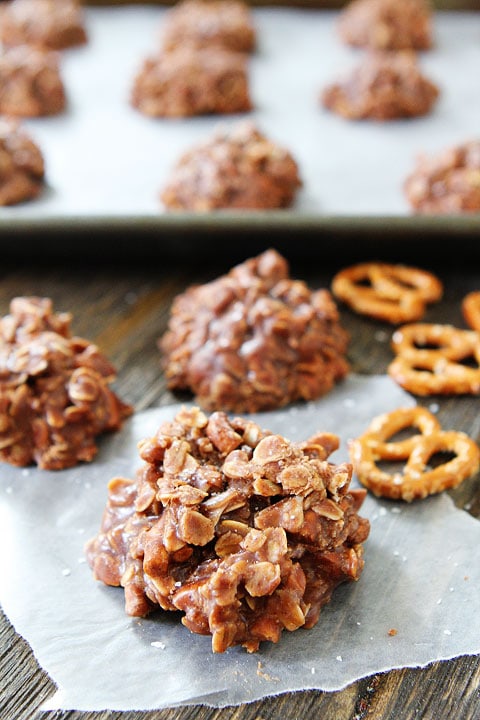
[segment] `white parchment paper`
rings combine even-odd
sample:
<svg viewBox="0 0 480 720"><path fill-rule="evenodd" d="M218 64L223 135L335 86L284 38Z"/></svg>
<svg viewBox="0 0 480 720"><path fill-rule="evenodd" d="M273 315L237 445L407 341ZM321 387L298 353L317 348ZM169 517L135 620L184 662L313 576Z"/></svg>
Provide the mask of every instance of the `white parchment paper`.
<svg viewBox="0 0 480 720"><path fill-rule="evenodd" d="M130 6L86 8L89 45L62 52L61 68L68 96L68 110L60 116L25 120L25 124L37 140L45 155L48 189L37 201L0 209L0 220L92 217L161 218L165 213L158 196L180 154L209 135L219 123L232 123L249 116L273 140L288 148L297 160L304 185L291 212L296 215L371 216L410 215L410 211L403 196L402 185L419 152L436 153L448 145L478 137L480 112L480 88L477 77L480 64L480 13L437 11L434 22L435 48L418 56L423 72L440 86L440 98L432 113L426 117L382 123L345 121L319 105L319 95L324 87L350 71L362 54L342 44L336 32L337 11L278 8L253 8L259 47L250 60L249 74L254 111L245 115L174 119L149 119L128 105L133 79L145 57L158 47L164 7Z"/></svg>
<svg viewBox="0 0 480 720"><path fill-rule="evenodd" d="M371 534L365 544L365 569L358 582L340 586L313 629L284 632L278 645L264 644L258 653L249 654L242 648L231 648L225 654L213 655L210 638L192 634L182 626L176 613L159 612L146 619L130 618L124 614L123 589L109 588L94 580L83 555L84 542L97 532L107 495L107 482L117 474L131 476L139 465L136 442L155 433L160 420L172 418L179 406L169 406L135 414L119 434L104 439L95 462L57 473L1 466L0 478L0 602L17 631L28 640L40 665L49 673L59 689L42 709L116 710L153 709L180 704L204 704L220 707L248 702L267 696L304 689L337 690L362 677L393 668L423 666L433 661L480 652L480 570L477 550L480 543L480 522L457 508L446 494L410 504L382 501L368 496L360 513L371 520ZM331 458L334 463L348 459L346 441L363 431L373 415L414 402L386 376L361 377L353 375L318 402L254 416L262 426L293 439L303 439L319 429L339 433L342 447Z"/></svg>

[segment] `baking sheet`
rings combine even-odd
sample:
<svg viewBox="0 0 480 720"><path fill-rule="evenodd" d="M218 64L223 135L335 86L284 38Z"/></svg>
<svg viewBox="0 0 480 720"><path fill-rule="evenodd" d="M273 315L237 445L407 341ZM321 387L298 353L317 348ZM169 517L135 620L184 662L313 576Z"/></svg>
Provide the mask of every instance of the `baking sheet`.
<svg viewBox="0 0 480 720"><path fill-rule="evenodd" d="M480 569L476 551L480 542L480 522L456 507L446 493L413 503L389 502L368 496L359 513L371 521L371 533L365 544L365 568L358 582L339 586L313 629L284 632L278 644L263 643L258 653L249 654L238 646L215 656L211 651L211 637L191 634L180 622L177 613L157 612L145 619L125 616L123 589L107 587L94 580L83 551L85 541L98 531L107 495L107 482L117 474L131 476L139 465L136 443L154 434L161 420L172 419L179 406L168 406L134 414L118 434L103 438L97 458L92 463L56 473L2 465L0 476L0 602L17 631L28 641L40 665L49 673L59 690L43 704L43 709L112 710L154 709L178 705L203 704L215 707L241 704L268 696L305 689L338 690L363 677L394 668L425 666L433 661L480 653ZM301 441L320 429L340 434L341 448L330 457L335 464L347 459L347 440L363 432L373 415L415 402L387 376L362 377L353 374L321 400L251 417L264 427Z"/></svg>
<svg viewBox="0 0 480 720"><path fill-rule="evenodd" d="M71 226L162 228L233 224L252 228L273 225L289 227L354 227L357 220L364 225L380 221L385 227L432 228L479 230L480 215L447 219L413 217L400 190L418 152L436 152L449 145L479 136L480 98L477 71L480 66L480 13L437 11L435 18L435 48L418 56L424 72L440 86L441 97L429 117L383 123L346 121L320 107L318 98L323 87L349 71L360 57L360 51L342 45L336 33L337 11L282 8L253 8L259 46L250 63L250 82L254 111L245 115L174 119L147 118L129 106L130 88L142 61L157 45L165 7L141 5L85 8L89 45L62 52L61 67L68 97L68 109L62 116L24 120L45 154L48 188L38 201L0 209L1 229ZM293 208L283 211L192 214L164 212L158 196L179 154L208 136L219 123L234 123L245 117L251 117L264 133L290 150L298 162L304 185Z"/></svg>

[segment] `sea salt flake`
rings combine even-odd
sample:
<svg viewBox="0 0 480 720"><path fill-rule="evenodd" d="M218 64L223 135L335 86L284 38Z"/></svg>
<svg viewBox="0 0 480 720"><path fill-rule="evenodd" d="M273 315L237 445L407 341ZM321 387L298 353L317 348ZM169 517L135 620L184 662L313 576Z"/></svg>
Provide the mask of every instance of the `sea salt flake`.
<svg viewBox="0 0 480 720"><path fill-rule="evenodd" d="M343 660L342 656L341 655L337 655L339 656L336 656L336 660L340 662L344 661Z"/></svg>
<svg viewBox="0 0 480 720"><path fill-rule="evenodd" d="M163 650L166 646L165 643L164 643L160 641L153 641L149 644L153 647L158 648Z"/></svg>
<svg viewBox="0 0 480 720"><path fill-rule="evenodd" d="M65 577L70 575L71 573L71 569L69 568L64 568L62 571L62 575L65 576Z"/></svg>

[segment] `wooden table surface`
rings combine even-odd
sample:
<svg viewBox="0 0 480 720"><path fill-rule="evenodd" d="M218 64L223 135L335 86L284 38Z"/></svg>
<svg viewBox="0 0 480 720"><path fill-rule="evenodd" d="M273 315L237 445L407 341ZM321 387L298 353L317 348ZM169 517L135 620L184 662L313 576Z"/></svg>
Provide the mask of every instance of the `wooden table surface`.
<svg viewBox="0 0 480 720"><path fill-rule="evenodd" d="M178 257L113 264L106 258L94 266L65 258L56 265L51 258L43 264L11 259L0 270L0 314L7 314L11 298L20 295L37 295L52 298L56 311L69 311L73 314L72 329L76 334L92 340L112 361L119 372L114 390L139 411L176 400L168 391L160 369L156 341L166 327L173 297L192 283L206 282L229 270L232 265L227 253L217 262L201 263L201 257L190 262L179 252ZM38 707L54 690L53 683L37 664L27 643L17 635L3 613L0 618L0 719L5 720L41 718L45 720L102 720L117 718L125 720L232 720L297 719L313 717L325 720L362 719L403 720L407 718L472 720L480 718L480 658L470 656L433 664L424 669L404 669L362 679L340 692L328 693L312 691L284 695L249 704L222 709L194 706L148 712L38 712ZM477 257L460 259L457 251L453 260L447 256L437 265L430 259L421 264L439 275L445 286L444 299L428 308L424 320L466 327L460 309L461 300L468 291L480 288L480 268ZM365 374L384 373L391 356L388 342L378 342L378 330L391 333L391 326L367 320L340 306L342 322L351 334L349 357L353 372ZM283 253L290 262L292 276L306 280L311 287L329 287L333 274L351 261L353 255L305 262L296 253ZM439 399L439 419L444 424L471 434L476 427L475 441L480 442L478 431L479 399L472 397ZM480 480L478 476L451 492L456 504L476 517L480 517ZM258 250L273 244L265 237ZM242 254L237 245L235 263Z"/></svg>

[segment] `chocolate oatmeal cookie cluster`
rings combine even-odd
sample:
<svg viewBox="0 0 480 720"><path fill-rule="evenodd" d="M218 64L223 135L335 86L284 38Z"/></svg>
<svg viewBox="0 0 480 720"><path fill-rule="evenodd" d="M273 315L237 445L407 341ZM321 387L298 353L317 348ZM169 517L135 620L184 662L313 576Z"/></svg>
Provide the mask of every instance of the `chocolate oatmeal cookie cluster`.
<svg viewBox="0 0 480 720"><path fill-rule="evenodd" d="M480 212L480 141L474 140L452 146L430 156L423 154L418 157L414 168L405 181L404 188L405 195L412 209L416 212L424 214L436 214L473 213Z"/></svg>
<svg viewBox="0 0 480 720"><path fill-rule="evenodd" d="M398 118L409 118L428 114L437 100L440 92L437 85L424 76L419 67L416 55L413 51L388 52L384 51L368 51L347 77L327 87L322 94L322 102L325 107L349 120L371 119L378 121L386 121Z"/></svg>
<svg viewBox="0 0 480 720"><path fill-rule="evenodd" d="M0 39L4 46L30 45L50 50L62 50L87 43L88 39L83 10L81 1L73 0L8 0L0 5Z"/></svg>
<svg viewBox="0 0 480 720"><path fill-rule="evenodd" d="M64 111L66 104L66 92L60 69L60 60L57 53L27 45L18 45L0 51L0 113L6 116L24 117L40 117L57 115Z"/></svg>
<svg viewBox="0 0 480 720"><path fill-rule="evenodd" d="M35 141L20 125L18 121L11 119L0 118L0 206L6 206L30 200L38 196L44 188L45 171L43 154Z"/></svg>
<svg viewBox="0 0 480 720"><path fill-rule="evenodd" d="M288 150L266 136L252 122L244 121L230 127L218 126L210 137L187 150L176 162L160 194L161 203L169 210L184 210L202 212L223 209L263 210L287 208L293 203L296 195L302 184L298 166L293 156Z"/></svg>
<svg viewBox="0 0 480 720"><path fill-rule="evenodd" d="M143 462L134 480L114 477L109 484L109 496L99 533L87 544L87 557L96 578L110 585L124 586L126 613L143 617L158 607L168 611L182 610L182 623L194 633L212 636L212 652L221 653L238 644L254 653L263 641L278 642L283 631L314 627L322 609L340 583L357 580L363 569L363 543L369 535L369 522L357 515L366 491L350 489L351 465L334 465L327 460L338 444L337 437L323 433L297 444L260 428L256 423L240 418L229 419L225 413L215 412L208 417L196 407L181 410L171 422L162 423L155 436L140 443L139 452Z"/></svg>
<svg viewBox="0 0 480 720"><path fill-rule="evenodd" d="M131 93L131 104L143 114L153 117L187 117L196 115L240 113L249 111L252 107L248 80L247 59L244 55L224 48L180 46L172 50L160 52L145 59L134 81Z"/></svg>
<svg viewBox="0 0 480 720"><path fill-rule="evenodd" d="M248 4L242 0L180 0L168 12L161 28L161 41L165 49L170 50L187 45L194 47L217 47L243 53L249 53L255 51L256 41L256 30L251 11Z"/></svg>
<svg viewBox="0 0 480 720"><path fill-rule="evenodd" d="M100 434L119 429L132 408L120 400L109 387L116 376L115 369L97 347L85 339L72 336L70 330L71 315L67 313L54 313L50 298L18 297L12 300L9 314L0 319L0 460L18 466L37 464L40 469L57 470L71 467L82 461L91 461L97 452L96 439Z"/></svg>
<svg viewBox="0 0 480 720"><path fill-rule="evenodd" d="M173 390L187 390L193 393L198 404L205 409L241 412L253 412L278 408L299 400L311 400L324 395L349 372L346 356L348 336L340 323L337 309L330 292L324 289L311 291L303 281L290 279L287 261L274 250L270 250L235 267L227 274L205 285L192 287L176 298L172 308L168 330L159 341L168 387Z"/></svg>
<svg viewBox="0 0 480 720"><path fill-rule="evenodd" d="M337 29L341 40L349 45L360 48L368 48L378 50L403 50L408 49L416 51L430 49L433 43L433 6L430 0L351 0L340 13Z"/></svg>

